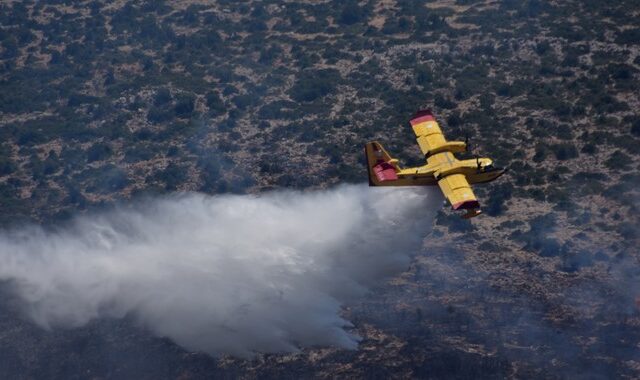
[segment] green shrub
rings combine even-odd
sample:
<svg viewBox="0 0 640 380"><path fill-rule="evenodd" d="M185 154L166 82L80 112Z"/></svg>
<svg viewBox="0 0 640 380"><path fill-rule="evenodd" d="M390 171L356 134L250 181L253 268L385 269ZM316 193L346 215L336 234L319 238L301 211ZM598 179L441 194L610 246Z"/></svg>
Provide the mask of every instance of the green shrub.
<svg viewBox="0 0 640 380"><path fill-rule="evenodd" d="M418 85L425 86L429 85L432 82L433 78L433 74L429 66L425 65L420 65L416 67L415 72L416 82Z"/></svg>
<svg viewBox="0 0 640 380"><path fill-rule="evenodd" d="M635 120L632 125L630 130L631 134L635 136L640 137L640 119Z"/></svg>
<svg viewBox="0 0 640 380"><path fill-rule="evenodd" d="M242 110L252 105L256 101L255 97L250 94L244 94L242 95L238 95L233 98L232 101L237 108L241 110Z"/></svg>
<svg viewBox="0 0 640 380"><path fill-rule="evenodd" d="M172 162L165 168L165 169L155 175L155 179L165 183L165 188L168 190L173 191L177 189L177 187L186 181L188 177L188 173L187 168Z"/></svg>
<svg viewBox="0 0 640 380"><path fill-rule="evenodd" d="M623 31L619 32L615 42L619 44L638 45L640 44L640 28L635 28L633 29L627 29Z"/></svg>
<svg viewBox="0 0 640 380"><path fill-rule="evenodd" d="M559 144L551 145L550 147L554 154L557 160L566 160L575 158L579 155L578 151L574 145L570 143L563 143Z"/></svg>
<svg viewBox="0 0 640 380"><path fill-rule="evenodd" d="M0 176L9 175L15 171L16 167L12 160L10 156L10 150L0 145Z"/></svg>
<svg viewBox="0 0 640 380"><path fill-rule="evenodd" d="M362 7L360 7L356 1L350 0L344 2L338 18L338 23L345 25L351 25L359 22L365 19L366 15L366 10Z"/></svg>
<svg viewBox="0 0 640 380"><path fill-rule="evenodd" d="M86 154L87 156L87 162L101 161L110 157L112 153L112 151L108 144L101 143L95 143L88 149Z"/></svg>
<svg viewBox="0 0 640 380"><path fill-rule="evenodd" d="M147 120L154 124L159 124L168 121L172 119L174 115L171 110L161 106L154 106L149 109L147 116Z"/></svg>
<svg viewBox="0 0 640 380"><path fill-rule="evenodd" d="M153 149L146 145L140 144L136 144L125 149L124 161L128 163L132 163L136 162L149 160L153 158L156 154L156 153Z"/></svg>
<svg viewBox="0 0 640 380"><path fill-rule="evenodd" d="M586 143L581 150L582 153L586 153L587 154L592 155L598 152L598 150L597 145L590 143Z"/></svg>
<svg viewBox="0 0 640 380"><path fill-rule="evenodd" d="M153 104L157 107L162 106L172 101L172 96L170 91L166 88L160 88L156 93Z"/></svg>
<svg viewBox="0 0 640 380"><path fill-rule="evenodd" d="M122 190L130 183L126 172L120 168L113 165L107 165L93 172L89 174L92 178L92 183L86 188L94 193L108 194Z"/></svg>
<svg viewBox="0 0 640 380"><path fill-rule="evenodd" d="M302 72L290 90L290 94L293 99L300 102L309 102L325 96L334 91L336 86L340 79L340 75L338 71L334 69L324 69L322 70L306 70Z"/></svg>
<svg viewBox="0 0 640 380"><path fill-rule="evenodd" d="M216 116L224 114L226 110L224 103L220 97L217 91L209 91L206 95L206 103L212 116Z"/></svg>
<svg viewBox="0 0 640 380"><path fill-rule="evenodd" d="M615 170L628 170L631 162L631 157L619 150L615 150L609 157L605 162L605 166L610 169Z"/></svg>
<svg viewBox="0 0 640 380"><path fill-rule="evenodd" d="M191 116L194 110L195 106L195 95L188 93L183 93L177 96L176 103L174 107L174 112L176 117L181 117L183 118Z"/></svg>

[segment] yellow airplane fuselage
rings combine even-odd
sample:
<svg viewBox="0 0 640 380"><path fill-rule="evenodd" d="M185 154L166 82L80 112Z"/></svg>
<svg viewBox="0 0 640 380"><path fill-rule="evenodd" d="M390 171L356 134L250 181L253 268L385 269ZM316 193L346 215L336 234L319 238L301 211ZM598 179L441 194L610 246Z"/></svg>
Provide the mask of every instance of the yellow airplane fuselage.
<svg viewBox="0 0 640 380"><path fill-rule="evenodd" d="M454 174L463 174L467 179L470 184L484 183L494 180L504 173L503 169L494 169L492 159L486 158L459 160L450 152L443 152L437 153L429 157L429 163L421 166L405 168L400 168L397 164L397 160L390 159L390 163L397 168L397 175L398 179L395 181L376 181L375 177L372 179L375 186L437 186L439 178ZM370 167L374 165L376 161L373 149L368 146L367 156L370 162L368 163ZM372 144L377 144L384 151L380 144L374 141Z"/></svg>
<svg viewBox="0 0 640 380"><path fill-rule="evenodd" d="M447 141L431 111L427 110L420 110L414 116L410 122L417 139L417 143L426 160L426 164L418 167L404 168L399 165L398 160L391 157L384 149L381 144L375 141L366 144L365 149L370 186L433 186L438 185L454 210L464 210L468 211L462 218L469 218L481 214L480 205L470 185L492 181L501 176L507 170L494 167L491 158L481 158L458 160L454 154L467 151L467 142L457 141Z"/></svg>

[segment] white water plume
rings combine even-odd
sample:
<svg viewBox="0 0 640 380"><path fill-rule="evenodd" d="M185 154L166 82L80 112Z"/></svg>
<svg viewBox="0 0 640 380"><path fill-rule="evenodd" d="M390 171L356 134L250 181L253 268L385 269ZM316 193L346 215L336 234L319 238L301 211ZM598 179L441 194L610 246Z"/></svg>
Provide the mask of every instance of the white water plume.
<svg viewBox="0 0 640 380"><path fill-rule="evenodd" d="M0 233L0 280L10 284L28 316L39 325L48 328L82 326L94 318L130 316L157 335L168 337L188 349L217 354L249 356L256 352L290 352L309 345L332 345L354 349L359 339L346 330L351 324L340 316L340 306L407 267L409 255L419 251L421 240L431 225L439 200L428 199L424 189L373 189L359 184L312 192L276 191L257 196L245 195L210 196L194 193L175 195L119 207L111 211L82 216L65 226L51 231L32 226Z"/></svg>

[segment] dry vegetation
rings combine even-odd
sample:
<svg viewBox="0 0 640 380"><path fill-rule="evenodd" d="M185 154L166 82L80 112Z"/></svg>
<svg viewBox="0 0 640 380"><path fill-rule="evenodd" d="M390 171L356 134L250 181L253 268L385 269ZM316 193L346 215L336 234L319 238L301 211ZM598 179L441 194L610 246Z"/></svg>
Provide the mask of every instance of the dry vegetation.
<svg viewBox="0 0 640 380"><path fill-rule="evenodd" d="M198 366L222 375L321 377L473 377L583 377L593 373L616 377L638 377L640 317L628 290L638 290L638 207L640 125L639 106L640 34L637 4L631 1L582 3L577 1L446 1L438 2L369 0L356 2L162 1L141 2L101 1L2 2L0 10L0 218L6 227L22 220L53 223L81 210L148 193L173 191L254 192L283 187L314 188L366 180L361 155L363 142L378 138L409 165L421 160L407 121L414 110L431 107L451 139L470 135L476 151L512 168L509 175L478 190L487 215L466 223L443 208L412 269L365 301L346 310L365 339L358 353L316 348L294 356L269 355L250 361L170 354L158 347L157 355L171 357L185 376L197 377ZM609 281L622 271L623 290Z"/></svg>

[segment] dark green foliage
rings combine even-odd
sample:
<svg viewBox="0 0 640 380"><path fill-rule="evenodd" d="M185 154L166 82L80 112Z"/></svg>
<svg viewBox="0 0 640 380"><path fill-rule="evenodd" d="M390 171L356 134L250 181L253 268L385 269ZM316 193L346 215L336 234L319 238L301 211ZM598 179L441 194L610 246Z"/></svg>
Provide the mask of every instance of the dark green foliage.
<svg viewBox="0 0 640 380"><path fill-rule="evenodd" d="M493 187L493 188L489 193L489 198L485 207L483 207L484 212L491 216L497 216L502 214L506 209L504 202L508 200L512 197L513 187L509 182L505 182Z"/></svg>
<svg viewBox="0 0 640 380"><path fill-rule="evenodd" d="M549 42L545 41L544 41L536 44L535 49L536 53L540 55L544 55L546 53L550 50L550 46Z"/></svg>
<svg viewBox="0 0 640 380"><path fill-rule="evenodd" d="M482 109L489 110L491 106L487 107L487 101L492 104L493 100L492 96L484 92L484 86L489 87L493 82L486 80L489 73L489 66L473 65L465 68L456 76L456 86L454 96L456 100L463 100L479 93L483 93L484 101L481 105Z"/></svg>
<svg viewBox="0 0 640 380"><path fill-rule="evenodd" d="M617 100L613 97L609 95L605 94L600 94L592 99L593 105L598 113L603 114L609 114L622 111L625 111L629 109L628 105Z"/></svg>
<svg viewBox="0 0 640 380"><path fill-rule="evenodd" d="M495 97L491 94L482 94L479 99L480 103L480 107L485 111L483 112L491 112L493 105L495 101Z"/></svg>
<svg viewBox="0 0 640 380"><path fill-rule="evenodd" d="M86 139L94 136L100 132L88 129L86 126L79 123L71 123L55 117L44 117L40 119L30 120L25 122L20 126L12 129L12 133L18 145L31 145L43 143L51 140L55 138L78 139Z"/></svg>
<svg viewBox="0 0 640 380"><path fill-rule="evenodd" d="M188 176L188 168L179 165L172 162L163 170L155 175L155 179L164 182L166 190L172 191L176 190L179 185L183 183L187 180Z"/></svg>
<svg viewBox="0 0 640 380"><path fill-rule="evenodd" d="M132 135L134 136L136 140L141 141L145 141L151 139L153 136L153 132L148 128L141 128L141 129L137 131Z"/></svg>
<svg viewBox="0 0 640 380"><path fill-rule="evenodd" d="M563 248L557 239L547 236L554 231L556 225L555 216L552 214L547 214L533 218L529 223L530 227L529 231L523 232L519 230L514 232L511 237L525 244L525 249L537 252L544 257L552 257L560 255L563 249Z"/></svg>
<svg viewBox="0 0 640 380"><path fill-rule="evenodd" d="M270 46L261 50L260 55L258 62L265 65L270 64L282 54L282 50L279 46L275 45Z"/></svg>
<svg viewBox="0 0 640 380"><path fill-rule="evenodd" d="M256 101L255 97L250 94L245 94L243 95L239 95L234 97L232 101L237 108L241 110L242 110L252 105Z"/></svg>
<svg viewBox="0 0 640 380"><path fill-rule="evenodd" d="M594 181L605 181L607 178L606 174L601 173L583 172L579 172L575 174L574 173L573 180L579 183L586 183Z"/></svg>
<svg viewBox="0 0 640 380"><path fill-rule="evenodd" d="M598 149L596 145L591 143L586 143L581 150L582 153L585 153L591 155L597 153Z"/></svg>
<svg viewBox="0 0 640 380"><path fill-rule="evenodd" d="M517 96L527 91L530 87L530 82L523 80L516 80L511 84L496 82L492 83L495 87L496 94L500 96L511 97Z"/></svg>
<svg viewBox="0 0 640 380"><path fill-rule="evenodd" d="M128 163L132 163L136 162L149 160L153 158L156 154L153 149L146 145L135 145L125 149L125 154L124 161Z"/></svg>
<svg viewBox="0 0 640 380"><path fill-rule="evenodd" d="M338 22L345 25L351 25L359 22L365 19L366 11L363 7L359 6L357 2L353 0L348 0L343 3L338 19Z"/></svg>
<svg viewBox="0 0 640 380"><path fill-rule="evenodd" d="M590 252L584 251L574 252L569 249L566 245L561 248L561 263L559 269L565 272L572 273L580 270L584 268L592 266L594 262L594 257Z"/></svg>
<svg viewBox="0 0 640 380"><path fill-rule="evenodd" d="M166 88L161 88L159 89L158 89L154 98L154 105L157 107L162 106L168 103L172 100L172 96L170 90Z"/></svg>
<svg viewBox="0 0 640 380"><path fill-rule="evenodd" d="M172 119L174 115L172 111L166 107L162 106L154 106L149 109L147 116L147 120L152 123L157 124L163 123L168 121Z"/></svg>
<svg viewBox="0 0 640 380"><path fill-rule="evenodd" d="M412 23L410 19L405 17L400 17L398 18L394 18L386 20L382 30L383 34L389 34L406 33L412 30Z"/></svg>
<svg viewBox="0 0 640 380"><path fill-rule="evenodd" d="M490 241L485 241L479 245L478 248L483 251L490 252L498 252L500 251L500 247L496 244Z"/></svg>
<svg viewBox="0 0 640 380"><path fill-rule="evenodd" d="M73 205L82 207L87 203L86 198L82 194L76 184L72 185L70 184L67 188L67 196L64 201L65 203Z"/></svg>
<svg viewBox="0 0 640 380"><path fill-rule="evenodd" d="M427 86L428 85L432 82L433 78L433 74L430 68L426 65L420 65L416 67L415 71L416 79L416 83L423 86Z"/></svg>
<svg viewBox="0 0 640 380"><path fill-rule="evenodd" d="M174 109L175 116L181 118L186 117L190 117L194 110L195 104L195 95L188 93L181 93L176 98L176 103Z"/></svg>
<svg viewBox="0 0 640 380"><path fill-rule="evenodd" d="M461 125L462 121L462 120L458 113L452 113L447 119L446 121L448 126L452 128L455 128Z"/></svg>
<svg viewBox="0 0 640 380"><path fill-rule="evenodd" d="M635 136L640 137L640 119L635 120L632 125L630 130L631 134Z"/></svg>
<svg viewBox="0 0 640 380"><path fill-rule="evenodd" d="M226 109L224 104L218 93L214 91L211 91L206 94L206 104L209 109L210 113L214 116L220 115L225 113Z"/></svg>
<svg viewBox="0 0 640 380"><path fill-rule="evenodd" d="M548 152L547 147L542 145L538 145L535 150L535 153L532 159L534 163L535 162L542 162L546 159L547 153Z"/></svg>
<svg viewBox="0 0 640 380"><path fill-rule="evenodd" d="M571 140L573 139L573 135L571 127L567 124L560 124L556 129L556 136L560 139L567 140Z"/></svg>
<svg viewBox="0 0 640 380"><path fill-rule="evenodd" d="M573 144L569 143L563 143L561 144L555 144L550 146L550 148L558 160L566 160L576 158L579 154L576 148Z"/></svg>
<svg viewBox="0 0 640 380"><path fill-rule="evenodd" d="M221 179L221 174L222 168L220 155L216 155L212 153L208 153L208 154L199 159L197 165L204 183L201 190L206 191L211 191L215 189L217 183L219 183Z"/></svg>
<svg viewBox="0 0 640 380"><path fill-rule="evenodd" d="M630 239L635 239L639 237L640 231L638 228L638 226L630 222L622 222L622 223L618 225L616 229L617 231L623 239L632 240Z"/></svg>
<svg viewBox="0 0 640 380"><path fill-rule="evenodd" d="M606 167L612 170L628 170L631 158L626 154L619 150L615 150L609 157L605 162Z"/></svg>
<svg viewBox="0 0 640 380"><path fill-rule="evenodd" d="M447 109L452 109L456 107L456 103L446 98L439 94L435 96L434 105L440 108Z"/></svg>
<svg viewBox="0 0 640 380"><path fill-rule="evenodd" d="M57 172L61 166L60 161L57 155L54 151L51 151L43 163L43 172L44 176L49 176Z"/></svg>
<svg viewBox="0 0 640 380"><path fill-rule="evenodd" d="M87 191L104 194L108 194L122 190L130 183L126 172L120 168L113 165L106 165L95 171L97 175L93 178L92 183L87 187Z"/></svg>
<svg viewBox="0 0 640 380"><path fill-rule="evenodd" d="M640 28L634 28L632 29L627 29L622 31L618 33L618 35L616 39L616 43L630 45L640 45Z"/></svg>
<svg viewBox="0 0 640 380"><path fill-rule="evenodd" d="M111 148L107 144L101 143L96 143L91 146L87 151L87 162L91 162L104 160L110 157L112 153Z"/></svg>
<svg viewBox="0 0 640 380"><path fill-rule="evenodd" d="M558 101L556 105L553 108L554 114L561 118L569 116L571 113L571 107L569 103Z"/></svg>
<svg viewBox="0 0 640 380"><path fill-rule="evenodd" d="M293 99L300 102L309 102L325 96L334 91L336 86L340 80L340 75L338 71L334 69L325 69L321 70L305 70L299 75L294 86L290 89L290 94Z"/></svg>
<svg viewBox="0 0 640 380"><path fill-rule="evenodd" d="M0 57L4 59L13 58L17 56L19 44L18 45L18 40L14 37L10 37L5 39L2 41L2 47L4 51L3 51L1 56Z"/></svg>
<svg viewBox="0 0 640 380"><path fill-rule="evenodd" d="M230 131L234 129L236 125L236 120L230 116L230 117L224 120L218 124L218 129L221 131L226 132Z"/></svg>
<svg viewBox="0 0 640 380"><path fill-rule="evenodd" d="M0 177L3 176L8 175L12 173L16 170L16 167L12 160L10 156L10 150L0 144Z"/></svg>
<svg viewBox="0 0 640 380"><path fill-rule="evenodd" d="M436 217L436 224L446 226L450 233L467 233L473 231L474 227L470 220L460 218L460 214L452 213L447 214L442 211L439 211Z"/></svg>
<svg viewBox="0 0 640 380"><path fill-rule="evenodd" d="M259 111L259 115L261 119L286 119L292 116L291 110L296 108L296 104L294 102L282 101L277 101L264 105Z"/></svg>
<svg viewBox="0 0 640 380"><path fill-rule="evenodd" d="M629 65L625 64L615 63L617 64L611 64L607 65L607 70L613 79L617 81L627 81L633 78L633 73L636 73L638 70Z"/></svg>
<svg viewBox="0 0 640 380"><path fill-rule="evenodd" d="M11 161L4 159L0 159L0 176L8 175L14 172L15 170L15 166Z"/></svg>
<svg viewBox="0 0 640 380"><path fill-rule="evenodd" d="M577 67L579 64L579 57L576 55L569 53L563 60L561 64L565 67L569 66L570 67Z"/></svg>
<svg viewBox="0 0 640 380"><path fill-rule="evenodd" d="M74 93L69 96L67 104L68 107L77 107L83 104L90 103L95 103L98 99L95 97L82 94Z"/></svg>

